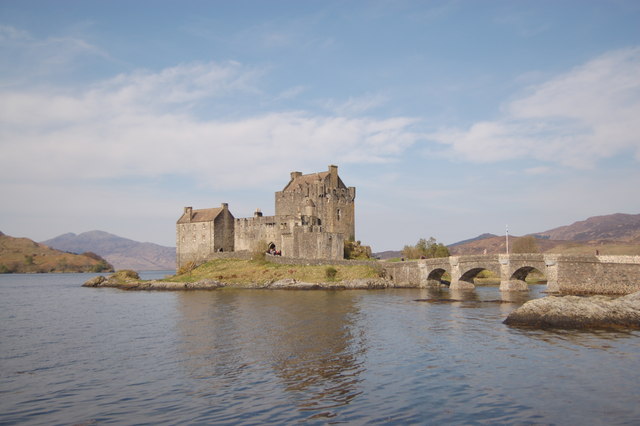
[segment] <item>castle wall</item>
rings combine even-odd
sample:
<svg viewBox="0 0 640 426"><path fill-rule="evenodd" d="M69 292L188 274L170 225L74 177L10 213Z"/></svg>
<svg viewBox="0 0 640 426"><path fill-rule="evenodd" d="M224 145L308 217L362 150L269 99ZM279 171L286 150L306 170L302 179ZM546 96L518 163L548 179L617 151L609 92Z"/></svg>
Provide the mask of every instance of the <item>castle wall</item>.
<svg viewBox="0 0 640 426"><path fill-rule="evenodd" d="M332 190L321 198L316 207L318 213L318 217L323 219L323 225L328 232L340 233L350 240L355 240L355 206L354 202L355 194L355 188L340 188Z"/></svg>
<svg viewBox="0 0 640 426"><path fill-rule="evenodd" d="M292 217L261 216L250 218L235 219L235 251L254 251L260 242L275 245L275 249L281 251L283 256L307 259L321 258L326 259L342 259L344 254L344 237L340 234L324 232L321 226L304 226Z"/></svg>
<svg viewBox="0 0 640 426"><path fill-rule="evenodd" d="M176 248L177 264L178 268L190 262L200 263L206 260L210 254L214 252L214 222L197 222L195 223L181 223L177 224L177 235Z"/></svg>
<svg viewBox="0 0 640 426"><path fill-rule="evenodd" d="M268 244L272 243L276 245L276 250L283 250L282 245L282 234L288 232L289 226L289 222L280 220L275 216L260 216L256 217L235 219L235 250L240 251L244 250L251 251L255 250L260 242Z"/></svg>
<svg viewBox="0 0 640 426"><path fill-rule="evenodd" d="M231 252L235 250L235 233L234 218L228 210L224 210L214 219L213 246L213 251L217 252L221 251L226 252Z"/></svg>
<svg viewBox="0 0 640 426"><path fill-rule="evenodd" d="M276 216L284 215L298 217L303 215L316 217L319 221L319 225L327 232L344 234L345 239L355 240L355 187L346 187L337 174L337 167L331 165L328 172L302 176L296 172L292 173L291 180L283 191L276 192L275 199L275 212Z"/></svg>
<svg viewBox="0 0 640 426"><path fill-rule="evenodd" d="M291 173L291 179L283 190L275 194L275 216L262 216L258 210L253 218L235 219L229 211L226 202L220 208L212 209L194 210L190 207L185 208L185 212L177 224L177 263L179 268L189 262L201 263L211 258L213 254L223 252L250 252L259 248L259 243L272 244L284 256L306 259L344 259L344 241L355 239L355 188L345 186L337 174L337 166L329 166L329 171L306 175L296 172Z"/></svg>
<svg viewBox="0 0 640 426"><path fill-rule="evenodd" d="M293 231L294 247L293 257L305 259L343 259L344 255L344 238L342 234L320 232L311 228L304 228L298 227Z"/></svg>

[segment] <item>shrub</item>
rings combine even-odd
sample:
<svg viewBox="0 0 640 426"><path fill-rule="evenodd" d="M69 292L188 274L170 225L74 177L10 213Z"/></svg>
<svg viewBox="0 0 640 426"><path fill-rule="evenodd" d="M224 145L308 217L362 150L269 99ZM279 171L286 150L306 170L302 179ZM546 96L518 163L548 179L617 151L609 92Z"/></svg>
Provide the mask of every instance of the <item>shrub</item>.
<svg viewBox="0 0 640 426"><path fill-rule="evenodd" d="M338 272L337 269L331 266L327 266L325 270L325 275L327 279L332 281L335 280L336 276Z"/></svg>
<svg viewBox="0 0 640 426"><path fill-rule="evenodd" d="M371 259L371 247L362 245L360 241L352 241L348 240L344 242L344 259Z"/></svg>
<svg viewBox="0 0 640 426"><path fill-rule="evenodd" d="M140 278L137 272L133 270L118 270L113 276L116 280L121 281L135 280L139 280Z"/></svg>
<svg viewBox="0 0 640 426"><path fill-rule="evenodd" d="M450 257L450 253L447 247L443 243L438 243L432 236L428 240L423 238L418 241L415 246L405 246L402 251L402 256L409 259L428 258Z"/></svg>
<svg viewBox="0 0 640 426"><path fill-rule="evenodd" d="M194 270L197 266L195 262L191 261L189 262L179 268L177 272L177 275L183 275L189 273Z"/></svg>

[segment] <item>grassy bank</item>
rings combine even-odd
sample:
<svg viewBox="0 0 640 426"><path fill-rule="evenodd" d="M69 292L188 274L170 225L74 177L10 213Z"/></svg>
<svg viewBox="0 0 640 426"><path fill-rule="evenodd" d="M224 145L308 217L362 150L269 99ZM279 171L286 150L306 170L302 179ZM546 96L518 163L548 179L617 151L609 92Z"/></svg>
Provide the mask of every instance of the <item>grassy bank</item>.
<svg viewBox="0 0 640 426"><path fill-rule="evenodd" d="M292 278L300 282L317 283L379 277L379 270L374 265L323 265L319 266L295 265L282 265L259 260L221 259L216 259L203 264L189 272L167 278L167 281L182 282L192 282L209 279L231 284L246 284L271 282L283 279Z"/></svg>

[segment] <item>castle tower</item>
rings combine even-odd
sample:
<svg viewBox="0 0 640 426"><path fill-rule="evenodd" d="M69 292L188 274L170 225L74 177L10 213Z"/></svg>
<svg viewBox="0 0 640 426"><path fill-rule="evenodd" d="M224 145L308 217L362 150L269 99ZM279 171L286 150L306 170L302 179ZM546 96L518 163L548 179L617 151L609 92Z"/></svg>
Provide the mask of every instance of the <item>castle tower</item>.
<svg viewBox="0 0 640 426"><path fill-rule="evenodd" d="M345 186L338 174L338 167L330 164L328 171L303 175L299 172L292 172L290 181L282 191L276 193L276 204L275 208L276 216L288 216L298 218L308 215L307 207L314 205L314 212L318 220L318 224L324 232L337 233L342 234L346 240L355 240L355 188Z"/></svg>

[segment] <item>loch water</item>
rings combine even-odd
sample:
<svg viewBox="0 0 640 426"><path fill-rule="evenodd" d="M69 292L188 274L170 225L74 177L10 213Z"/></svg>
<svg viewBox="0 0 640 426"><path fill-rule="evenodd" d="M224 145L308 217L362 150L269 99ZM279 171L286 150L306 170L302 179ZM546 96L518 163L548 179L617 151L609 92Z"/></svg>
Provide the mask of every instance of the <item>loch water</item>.
<svg viewBox="0 0 640 426"><path fill-rule="evenodd" d="M544 297L544 286L532 286L528 294L502 295L496 287L480 287L470 294L456 294L448 290L402 289L342 291L245 290L165 292L140 292L80 287L92 274L44 274L36 275L0 275L0 424L76 425L125 424L527 424L640 424L640 331L578 331L511 328L501 324L507 314L529 298ZM415 301L419 299L453 299L461 302Z"/></svg>

